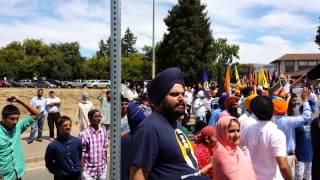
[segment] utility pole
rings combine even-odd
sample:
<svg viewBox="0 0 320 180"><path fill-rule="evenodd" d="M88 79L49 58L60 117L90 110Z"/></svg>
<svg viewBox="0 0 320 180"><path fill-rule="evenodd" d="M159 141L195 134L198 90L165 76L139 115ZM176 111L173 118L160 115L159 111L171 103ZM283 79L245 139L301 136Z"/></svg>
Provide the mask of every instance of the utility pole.
<svg viewBox="0 0 320 180"><path fill-rule="evenodd" d="M110 76L111 84L111 123L110 142L111 140L110 147L110 180L120 180L120 171L121 151L120 124L121 114L120 110L121 108L120 103L121 81L121 0L111 0L111 32L110 30L111 36L111 63L110 72L111 78Z"/></svg>
<svg viewBox="0 0 320 180"><path fill-rule="evenodd" d="M152 79L156 78L155 77L155 0L153 0L153 17L152 26L153 24L152 31Z"/></svg>

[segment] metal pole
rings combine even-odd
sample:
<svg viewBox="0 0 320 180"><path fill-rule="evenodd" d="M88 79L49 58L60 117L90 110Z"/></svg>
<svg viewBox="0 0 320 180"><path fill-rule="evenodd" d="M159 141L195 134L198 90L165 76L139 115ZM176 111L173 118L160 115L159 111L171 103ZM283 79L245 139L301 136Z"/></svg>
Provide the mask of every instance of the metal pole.
<svg viewBox="0 0 320 180"><path fill-rule="evenodd" d="M111 84L111 117L110 148L110 180L120 180L120 155L121 151L120 126L121 113L120 110L121 108L120 103L121 81L121 8L121 4L120 0L111 0L111 43L111 59L110 57L111 63L110 72L111 78L110 76Z"/></svg>
<svg viewBox="0 0 320 180"><path fill-rule="evenodd" d="M155 0L153 0L153 17L152 26L153 24L152 31L152 79L156 78L155 77L155 34L154 36L155 32Z"/></svg>

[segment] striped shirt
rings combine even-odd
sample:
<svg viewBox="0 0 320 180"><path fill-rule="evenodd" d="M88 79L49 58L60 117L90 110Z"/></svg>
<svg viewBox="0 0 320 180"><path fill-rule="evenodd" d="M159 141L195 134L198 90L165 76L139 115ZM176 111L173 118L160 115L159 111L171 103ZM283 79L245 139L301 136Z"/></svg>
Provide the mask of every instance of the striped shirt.
<svg viewBox="0 0 320 180"><path fill-rule="evenodd" d="M84 159L84 171L89 174L93 176L100 176L104 171L106 167L107 159L106 160L106 155L108 140L107 134L106 130L100 127L97 131L93 127L89 126L90 127L84 129L80 134L79 137L81 138L82 142L82 156Z"/></svg>
<svg viewBox="0 0 320 180"><path fill-rule="evenodd" d="M21 178L24 174L25 169L25 165L22 145L21 142L21 133L22 133L33 123L33 119L31 115L21 119L12 130L8 131L3 125L1 121L0 126L0 177L1 177L5 180L11 180Z"/></svg>

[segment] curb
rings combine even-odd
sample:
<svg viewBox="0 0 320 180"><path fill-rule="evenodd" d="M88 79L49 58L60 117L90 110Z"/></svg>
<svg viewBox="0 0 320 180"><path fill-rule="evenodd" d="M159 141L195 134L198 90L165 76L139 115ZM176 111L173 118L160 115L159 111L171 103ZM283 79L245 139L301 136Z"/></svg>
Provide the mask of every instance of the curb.
<svg viewBox="0 0 320 180"><path fill-rule="evenodd" d="M44 162L44 156L38 155L40 156L33 156L25 157L25 164L35 163Z"/></svg>

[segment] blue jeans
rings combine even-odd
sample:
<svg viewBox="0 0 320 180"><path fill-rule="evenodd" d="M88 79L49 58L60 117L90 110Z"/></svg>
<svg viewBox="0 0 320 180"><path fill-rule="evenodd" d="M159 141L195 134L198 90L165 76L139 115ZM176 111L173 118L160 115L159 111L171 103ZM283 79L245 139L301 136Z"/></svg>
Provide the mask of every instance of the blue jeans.
<svg viewBox="0 0 320 180"><path fill-rule="evenodd" d="M33 141L34 139L35 134L37 126L38 128L38 139L42 139L42 134L45 117L45 114L40 114L38 118L35 120L31 126L31 130L30 135L28 139L30 140L28 141Z"/></svg>

